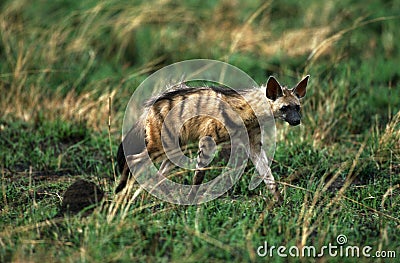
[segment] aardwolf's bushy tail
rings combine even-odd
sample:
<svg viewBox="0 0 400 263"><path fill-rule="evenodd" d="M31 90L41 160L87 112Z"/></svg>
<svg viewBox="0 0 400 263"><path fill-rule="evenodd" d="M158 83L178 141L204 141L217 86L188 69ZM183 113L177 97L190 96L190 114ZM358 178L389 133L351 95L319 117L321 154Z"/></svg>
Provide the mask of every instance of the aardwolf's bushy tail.
<svg viewBox="0 0 400 263"><path fill-rule="evenodd" d="M145 147L144 135L144 131L137 126L136 126L129 131L121 144L119 145L117 153L117 160L118 170L121 175L121 179L119 184L116 189L116 193L120 192L126 185L128 178L129 180L129 175L130 171L126 161L126 156L131 155L138 154L142 152Z"/></svg>

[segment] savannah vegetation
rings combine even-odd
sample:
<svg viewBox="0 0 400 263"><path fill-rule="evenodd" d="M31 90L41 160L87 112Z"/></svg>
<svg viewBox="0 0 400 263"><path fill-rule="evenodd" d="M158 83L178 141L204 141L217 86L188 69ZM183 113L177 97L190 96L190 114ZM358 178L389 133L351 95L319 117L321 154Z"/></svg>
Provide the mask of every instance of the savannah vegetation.
<svg viewBox="0 0 400 263"><path fill-rule="evenodd" d="M396 0L342 1L292 0L270 1L222 1L122 0L50 1L4 0L0 5L0 262L226 262L293 261L316 262L351 262L354 258L335 257L303 258L258 257L257 248L267 242L269 246L314 246L319 248L330 243L337 245L337 235L347 235L347 245L373 247L371 254L378 250L396 251L397 261L400 257L400 44L400 2ZM135 187L125 199L113 194L118 178L115 169L115 154L121 139L121 128L125 108L136 87L153 72L172 63L193 58L204 58L225 61L240 68L261 84L272 74L282 83L292 85L303 76L311 74L307 95L303 100L303 120L301 126L293 127L277 121L277 143L272 170L284 197L283 205L275 205L270 194L262 184L252 192L247 189L250 179L244 174L239 182L225 195L213 201L197 206L178 206L161 201ZM79 178L94 182L105 192L103 203L89 215L57 216L65 190ZM384 259L360 257L359 262L376 262Z"/></svg>

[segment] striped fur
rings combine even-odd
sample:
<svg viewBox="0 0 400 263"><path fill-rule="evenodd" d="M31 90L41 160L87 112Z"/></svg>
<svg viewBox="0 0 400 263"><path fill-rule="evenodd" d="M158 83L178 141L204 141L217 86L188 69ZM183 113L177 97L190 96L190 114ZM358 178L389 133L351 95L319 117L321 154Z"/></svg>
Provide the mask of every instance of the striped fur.
<svg viewBox="0 0 400 263"><path fill-rule="evenodd" d="M146 146L147 151L153 162L162 163L158 173L166 174L174 167L168 159L164 150L163 146L176 136L173 123L181 123L183 118L190 112L193 116L185 121L179 131L179 144L182 148L192 142L198 142L199 148L195 175L193 179L193 184L198 185L202 183L205 172L202 168L207 165L216 145L226 142L230 140L229 130L237 130L243 123L249 136L250 149L249 156L257 170L264 179L269 189L279 201L280 195L273 177L269 169L268 161L261 147L262 140L259 123L270 117L265 109L265 100L260 100L260 96L266 96L274 118L283 120L292 125L300 124L301 115L300 110L300 98L304 97L309 76L307 76L292 89L282 87L274 77L269 78L266 85L258 89L235 90L219 87L189 87L183 84L173 90L167 91L151 99L146 103L144 113L136 125L127 135L119 147L117 155L118 166L122 176L116 192L120 191L125 187L129 177L129 170L125 156L132 156L133 160L143 158ZM162 130L163 124L165 133L162 138ZM212 116L222 116L218 120ZM190 194L195 196L195 191ZM207 116L202 113L207 112Z"/></svg>

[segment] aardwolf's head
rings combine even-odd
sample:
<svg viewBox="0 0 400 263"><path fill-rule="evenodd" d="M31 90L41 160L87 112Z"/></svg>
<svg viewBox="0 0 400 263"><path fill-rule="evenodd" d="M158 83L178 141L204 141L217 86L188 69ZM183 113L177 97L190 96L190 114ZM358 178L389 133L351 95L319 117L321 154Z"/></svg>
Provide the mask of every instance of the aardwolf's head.
<svg viewBox="0 0 400 263"><path fill-rule="evenodd" d="M300 124L301 116L301 112L300 99L305 96L309 75L308 75L298 83L293 89L289 89L281 86L277 80L273 76L269 77L266 87L266 95L268 99L272 100L272 110L275 118L281 119L289 123L290 125L295 126Z"/></svg>

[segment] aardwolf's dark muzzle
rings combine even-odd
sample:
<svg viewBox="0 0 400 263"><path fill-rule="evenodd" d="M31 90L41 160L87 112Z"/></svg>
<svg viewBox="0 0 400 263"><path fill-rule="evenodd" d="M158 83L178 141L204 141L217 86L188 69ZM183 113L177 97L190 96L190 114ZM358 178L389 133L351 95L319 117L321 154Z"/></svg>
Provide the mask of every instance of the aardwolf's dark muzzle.
<svg viewBox="0 0 400 263"><path fill-rule="evenodd" d="M301 121L301 117L300 113L296 112L291 112L287 114L285 119L290 125L295 126L299 125Z"/></svg>
<svg viewBox="0 0 400 263"><path fill-rule="evenodd" d="M301 121L300 120L300 119L297 120L289 121L289 124L293 126L295 126L299 125Z"/></svg>

